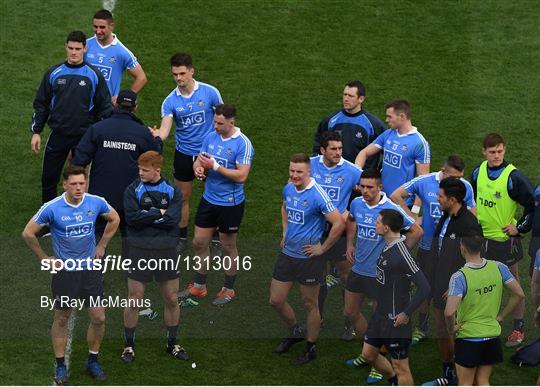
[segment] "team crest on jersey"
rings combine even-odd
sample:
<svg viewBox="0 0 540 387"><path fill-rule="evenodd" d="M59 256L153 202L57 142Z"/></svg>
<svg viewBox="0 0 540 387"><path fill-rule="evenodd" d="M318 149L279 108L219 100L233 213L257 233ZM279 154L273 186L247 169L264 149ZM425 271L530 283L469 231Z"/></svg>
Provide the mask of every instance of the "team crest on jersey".
<svg viewBox="0 0 540 387"><path fill-rule="evenodd" d="M227 149L225 153L230 156L230 155L234 154L233 153L232 149L228 148L230 149Z"/></svg>
<svg viewBox="0 0 540 387"><path fill-rule="evenodd" d="M109 58L109 62L112 64L113 64L117 61L116 60L114 56Z"/></svg>
<svg viewBox="0 0 540 387"><path fill-rule="evenodd" d="M338 183L342 183L344 180L345 179L341 176L338 176L336 180Z"/></svg>
<svg viewBox="0 0 540 387"><path fill-rule="evenodd" d="M401 149L403 150L401 151L407 151L408 148L406 144L403 144Z"/></svg>
<svg viewBox="0 0 540 387"><path fill-rule="evenodd" d="M199 107L203 107L205 104L206 103L202 100L199 100L197 103L197 104Z"/></svg>
<svg viewBox="0 0 540 387"><path fill-rule="evenodd" d="M307 207L308 206L308 202L309 201L305 200L302 202L302 205L303 207Z"/></svg>
<svg viewBox="0 0 540 387"><path fill-rule="evenodd" d="M456 235L457 234L454 233L450 234L449 238L450 236L450 240L451 239L455 240L456 239Z"/></svg>
<svg viewBox="0 0 540 387"><path fill-rule="evenodd" d="M80 86L86 86L86 82L83 80L82 79L79 83Z"/></svg>
<svg viewBox="0 0 540 387"><path fill-rule="evenodd" d="M498 191L496 191L494 195L495 198L497 199L501 199L502 196L500 192Z"/></svg>
<svg viewBox="0 0 540 387"><path fill-rule="evenodd" d="M92 218L94 214L91 210L87 212L87 216L91 218L91 216Z"/></svg>

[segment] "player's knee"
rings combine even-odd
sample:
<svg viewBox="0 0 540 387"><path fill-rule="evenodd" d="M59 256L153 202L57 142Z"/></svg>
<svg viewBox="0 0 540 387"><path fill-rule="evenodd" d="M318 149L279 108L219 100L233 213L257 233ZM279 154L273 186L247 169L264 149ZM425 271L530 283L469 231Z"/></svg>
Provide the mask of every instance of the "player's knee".
<svg viewBox="0 0 540 387"><path fill-rule="evenodd" d="M305 308L307 312L309 312L315 309L318 309L318 303L316 299L315 300L310 298L303 297L302 300L304 307Z"/></svg>
<svg viewBox="0 0 540 387"><path fill-rule="evenodd" d="M176 292L172 292L165 295L164 296L164 301L167 307L174 307L178 305L178 298Z"/></svg>
<svg viewBox="0 0 540 387"><path fill-rule="evenodd" d="M285 298L282 297L277 295L271 294L269 300L269 304L274 308L279 309L283 306L285 302Z"/></svg>
<svg viewBox="0 0 540 387"><path fill-rule="evenodd" d="M408 378L410 373L410 369L407 361L394 361L396 360L392 361L392 366L394 370L398 376L398 379L402 378L400 379Z"/></svg>
<svg viewBox="0 0 540 387"><path fill-rule="evenodd" d="M208 247L208 241L206 238L202 238L195 236L192 242L194 249L199 250L203 249L207 247Z"/></svg>
<svg viewBox="0 0 540 387"><path fill-rule="evenodd" d="M347 307L347 305L344 309L344 316L354 321L357 317L358 315L358 311L355 309L357 308Z"/></svg>
<svg viewBox="0 0 540 387"><path fill-rule="evenodd" d="M91 316L90 321L93 326L100 326L104 325L105 321L105 313L99 313L101 314L96 314Z"/></svg>
<svg viewBox="0 0 540 387"><path fill-rule="evenodd" d="M58 327L63 328L67 327L69 316L61 314L57 314L54 318L54 322Z"/></svg>

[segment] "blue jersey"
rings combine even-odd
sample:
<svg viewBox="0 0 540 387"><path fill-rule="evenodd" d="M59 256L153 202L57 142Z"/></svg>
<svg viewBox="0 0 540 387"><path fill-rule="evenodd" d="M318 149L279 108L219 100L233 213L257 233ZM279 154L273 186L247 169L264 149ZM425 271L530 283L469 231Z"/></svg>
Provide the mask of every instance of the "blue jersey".
<svg viewBox="0 0 540 387"><path fill-rule="evenodd" d="M138 64L137 59L130 50L119 41L115 35L113 35L113 40L109 45L101 46L95 35L86 41L87 50L85 54L85 60L93 66L100 70L106 80L111 96L117 96L119 93L123 74L125 70L135 68Z"/></svg>
<svg viewBox="0 0 540 387"><path fill-rule="evenodd" d="M381 198L378 204L373 206L369 206L362 197L355 198L351 203L350 210L350 215L357 224L357 235L355 257L356 258L352 270L357 274L370 277L376 277L376 269L377 261L383 250L384 246L384 239L376 233L375 223L380 211L384 209L392 209L398 211L403 215L404 221L404 229L407 230L414 224L414 219L408 216L402 208L394 203L381 191Z"/></svg>
<svg viewBox="0 0 540 387"><path fill-rule="evenodd" d="M231 137L224 139L218 133L214 131L205 137L202 145L201 152L209 153L221 166L221 168L232 169L237 169L237 165L251 165L254 152L251 142L244 134L242 134L239 128L235 128L235 133ZM232 206L240 204L245 200L244 189L244 184L235 182L225 177L218 171L210 170L206 181L203 196L207 201L213 204L223 206Z"/></svg>
<svg viewBox="0 0 540 387"><path fill-rule="evenodd" d="M176 127L176 150L186 155L195 156L200 152L203 139L213 131L213 127L214 107L223 103L220 93L215 87L204 83L195 81L195 86L193 92L188 96L183 96L177 87L165 98L162 104L161 113L162 117L168 116L173 117Z"/></svg>
<svg viewBox="0 0 540 387"><path fill-rule="evenodd" d="M359 184L360 178L362 171L358 166L342 158L340 162L332 168L328 168L324 163L323 156L315 156L311 158L311 175L315 180L327 193L340 213L344 213L347 209L350 196L355 185Z"/></svg>
<svg viewBox="0 0 540 387"><path fill-rule="evenodd" d="M452 276L449 282L448 295L453 296L464 297L467 292L467 285L465 277L462 271L456 271ZM500 274L501 274L503 283L506 284L514 280L515 279L509 269L505 264L500 262L495 262L498 266ZM475 269L481 268L486 264L486 260L484 258L480 264L466 263L466 266Z"/></svg>
<svg viewBox="0 0 540 387"><path fill-rule="evenodd" d="M403 185L404 189L411 195L416 195L422 200L422 226L424 233L418 247L426 251L430 249L435 230L442 214L442 210L438 201L438 195L441 176L442 172L435 172L425 175L419 176L407 183ZM466 193L464 201L468 208L476 208L474 197L473 188L469 182L462 178L460 179L465 185L466 189Z"/></svg>
<svg viewBox="0 0 540 387"><path fill-rule="evenodd" d="M383 151L382 178L383 190L387 195L391 195L395 190L405 183L413 179L416 174L416 163L430 163L430 148L428 143L414 126L408 134L400 135L397 130L388 130L382 133L372 144ZM412 204L415 198L411 197L407 201L408 204Z"/></svg>
<svg viewBox="0 0 540 387"><path fill-rule="evenodd" d="M64 194L44 204L32 219L39 225L48 225L50 229L54 254L55 257L63 260L84 261L88 258L95 258L95 241L94 226L98 216L109 213L111 208L104 198L86 193L83 197L82 201L77 205L73 205L67 202ZM86 262L82 262L79 267L86 268Z"/></svg>
<svg viewBox="0 0 540 387"><path fill-rule="evenodd" d="M534 266L534 270L540 271L540 249L538 250L537 251L535 257Z"/></svg>
<svg viewBox="0 0 540 387"><path fill-rule="evenodd" d="M325 215L335 210L333 203L322 187L317 184L313 178L303 191L298 191L292 183L288 183L283 190L283 197L287 218L287 224L285 234L285 243L282 252L291 257L305 259L309 259L302 250L303 246L307 245L311 245L319 243L322 237L326 220Z"/></svg>

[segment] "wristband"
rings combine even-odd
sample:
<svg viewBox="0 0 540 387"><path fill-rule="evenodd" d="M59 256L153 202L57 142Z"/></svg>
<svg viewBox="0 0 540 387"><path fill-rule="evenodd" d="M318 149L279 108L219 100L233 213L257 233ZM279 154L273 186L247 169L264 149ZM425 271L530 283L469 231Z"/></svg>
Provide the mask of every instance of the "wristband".
<svg viewBox="0 0 540 387"><path fill-rule="evenodd" d="M214 161L212 168L214 171L218 171L218 170L221 166L214 158L213 162Z"/></svg>
<svg viewBox="0 0 540 387"><path fill-rule="evenodd" d="M420 211L420 207L417 205L413 205L412 210L411 208L411 212L415 214L419 214Z"/></svg>

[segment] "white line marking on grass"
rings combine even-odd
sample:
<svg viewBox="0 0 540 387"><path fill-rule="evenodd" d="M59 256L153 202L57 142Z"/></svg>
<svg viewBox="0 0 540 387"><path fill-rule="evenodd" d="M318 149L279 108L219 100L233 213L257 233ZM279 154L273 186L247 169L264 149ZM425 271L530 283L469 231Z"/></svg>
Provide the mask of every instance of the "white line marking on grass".
<svg viewBox="0 0 540 387"><path fill-rule="evenodd" d="M116 4L116 0L103 0L103 8L110 11L111 13L114 9Z"/></svg>
<svg viewBox="0 0 540 387"><path fill-rule="evenodd" d="M75 325L76 315L76 311L77 310L73 309L68 320L68 325L67 340L65 354L65 361L66 367L69 373L70 363L70 357L72 350L73 333Z"/></svg>
<svg viewBox="0 0 540 387"><path fill-rule="evenodd" d="M76 310L73 309L68 320L67 333L67 341L65 351L65 364L69 375L70 357L72 349L73 333L75 325L76 314ZM57 386L55 379L53 378L52 386ZM56 370L56 362L54 362L54 374Z"/></svg>

